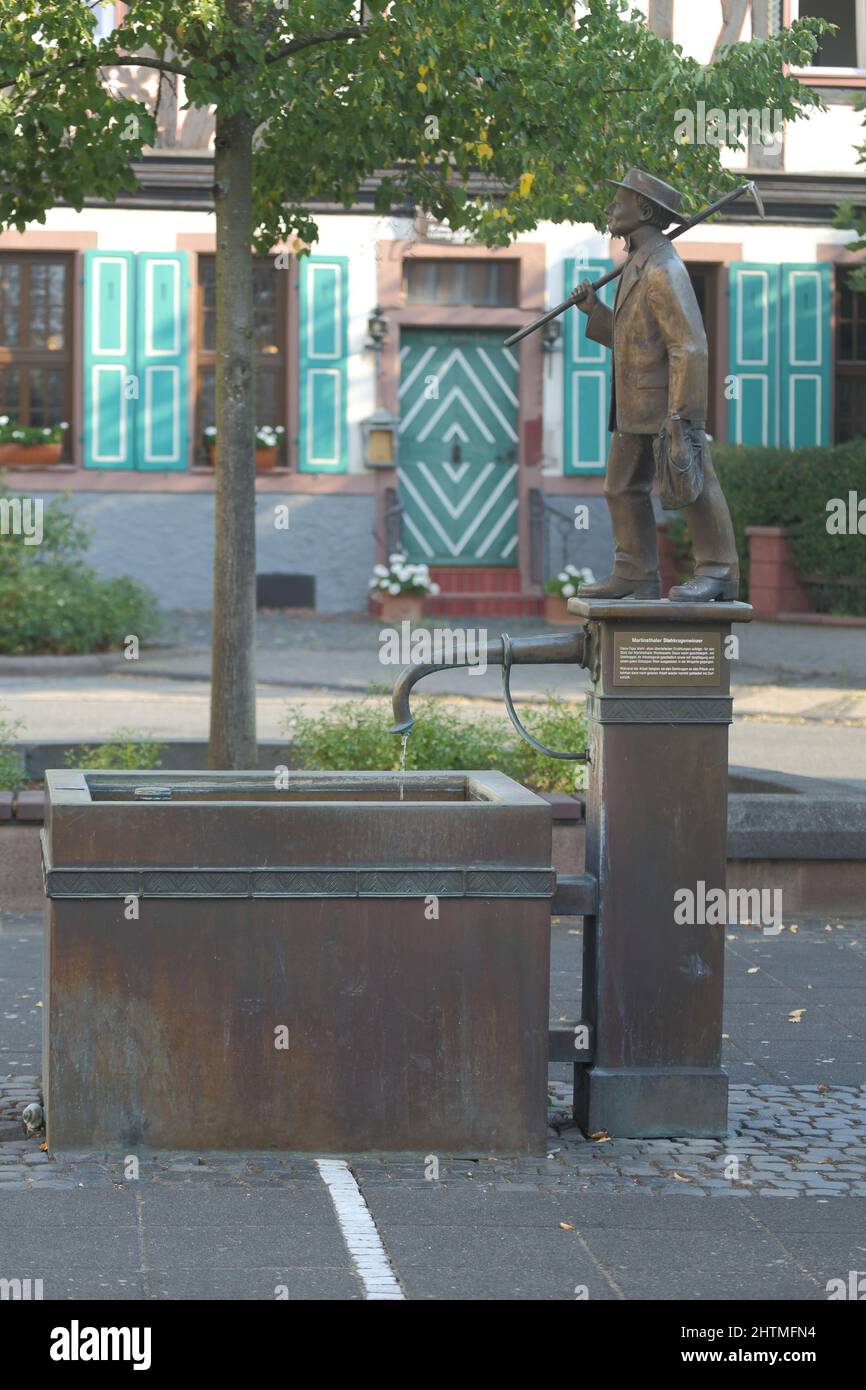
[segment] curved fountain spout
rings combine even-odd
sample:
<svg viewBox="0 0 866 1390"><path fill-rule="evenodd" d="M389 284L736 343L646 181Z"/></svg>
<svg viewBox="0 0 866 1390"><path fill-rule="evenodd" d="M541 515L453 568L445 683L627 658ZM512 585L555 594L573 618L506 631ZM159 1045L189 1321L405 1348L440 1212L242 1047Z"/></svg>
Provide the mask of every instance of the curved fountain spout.
<svg viewBox="0 0 866 1390"><path fill-rule="evenodd" d="M474 658L479 662L482 656L488 665L571 663L584 666L586 646L586 631L581 628L570 633L512 639L505 635L499 639L486 643L480 655ZM395 722L391 732L409 735L415 722L410 707L410 694L417 682L433 672L467 666L474 663L464 659L449 662L435 663L418 663L403 670L393 686L392 705Z"/></svg>

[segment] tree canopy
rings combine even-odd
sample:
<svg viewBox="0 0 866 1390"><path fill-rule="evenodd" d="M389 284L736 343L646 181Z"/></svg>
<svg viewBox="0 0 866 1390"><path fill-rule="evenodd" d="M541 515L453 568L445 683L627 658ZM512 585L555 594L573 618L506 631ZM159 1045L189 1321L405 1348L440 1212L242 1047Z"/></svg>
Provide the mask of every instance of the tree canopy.
<svg viewBox="0 0 866 1390"><path fill-rule="evenodd" d="M710 110L769 108L795 120L822 102L784 69L806 65L822 22L804 19L770 40L734 44L706 67L648 28L644 17L621 0L590 0L575 23L564 0L397 0L368 4L323 0L132 0L118 29L96 41L93 0L0 0L0 225L22 227L59 201L80 209L86 196L110 200L136 183L131 165L154 139L154 103L124 92L120 78L133 63L156 68L164 81L181 82L185 103L248 116L256 125L253 176L254 222L259 245L317 238L310 202L352 206L364 181L377 174L376 209L415 205L496 245L544 220L604 223L605 179L639 163L683 188L693 208L729 183L715 143L676 145L677 111L703 101Z"/></svg>

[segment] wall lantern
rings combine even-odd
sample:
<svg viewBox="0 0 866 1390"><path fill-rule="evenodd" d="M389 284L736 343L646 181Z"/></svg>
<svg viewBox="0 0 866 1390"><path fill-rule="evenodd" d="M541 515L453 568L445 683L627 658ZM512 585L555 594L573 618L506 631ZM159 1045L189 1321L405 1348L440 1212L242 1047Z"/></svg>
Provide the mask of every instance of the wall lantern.
<svg viewBox="0 0 866 1390"><path fill-rule="evenodd" d="M379 408L362 422L364 445L364 463L367 468L383 468L396 467L398 452L398 432L400 419L383 408Z"/></svg>
<svg viewBox="0 0 866 1390"><path fill-rule="evenodd" d="M542 351L547 354L552 354L558 345L562 330L560 323L556 320L552 320L543 327L541 334L541 341Z"/></svg>

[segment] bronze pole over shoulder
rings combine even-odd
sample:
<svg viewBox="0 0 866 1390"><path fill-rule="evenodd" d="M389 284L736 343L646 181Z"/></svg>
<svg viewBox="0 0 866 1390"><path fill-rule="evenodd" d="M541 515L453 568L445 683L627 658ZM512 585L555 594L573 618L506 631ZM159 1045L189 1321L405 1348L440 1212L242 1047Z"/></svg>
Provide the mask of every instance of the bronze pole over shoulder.
<svg viewBox="0 0 866 1390"><path fill-rule="evenodd" d="M693 227L706 220L725 206L747 193L753 198L760 216L764 216L764 207L755 182L751 180L732 191L677 227L667 235L667 240L672 241ZM511 346L579 303L585 296L586 292L583 286L578 286L566 300L505 340L505 346ZM592 284L592 289L596 291L620 276L624 268L624 263L607 273Z"/></svg>

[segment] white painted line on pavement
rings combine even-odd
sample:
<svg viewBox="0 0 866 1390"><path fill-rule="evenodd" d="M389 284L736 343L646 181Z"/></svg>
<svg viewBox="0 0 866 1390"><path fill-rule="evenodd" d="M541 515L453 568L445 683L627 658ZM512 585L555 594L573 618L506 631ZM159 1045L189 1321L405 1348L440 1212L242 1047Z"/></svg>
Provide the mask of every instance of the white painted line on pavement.
<svg viewBox="0 0 866 1390"><path fill-rule="evenodd" d="M405 1295L396 1277L372 1216L358 1185L346 1162L342 1160L316 1159L317 1166L330 1194L344 1241L369 1300L405 1300Z"/></svg>

